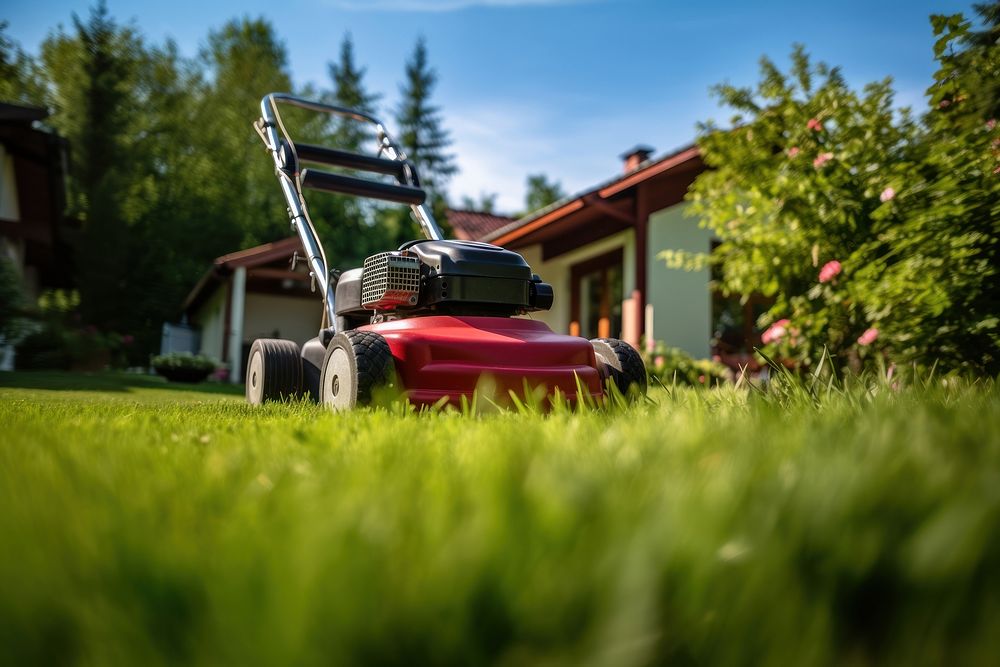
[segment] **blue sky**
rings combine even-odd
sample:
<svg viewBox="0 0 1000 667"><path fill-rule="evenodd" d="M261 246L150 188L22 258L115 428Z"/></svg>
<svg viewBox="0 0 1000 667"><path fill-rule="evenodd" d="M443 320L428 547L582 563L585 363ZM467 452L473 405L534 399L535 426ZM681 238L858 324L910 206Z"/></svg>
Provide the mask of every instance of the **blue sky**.
<svg viewBox="0 0 1000 667"><path fill-rule="evenodd" d="M112 14L121 22L134 21L148 39L157 42L172 36L186 55L194 55L211 29L238 15L268 17L286 45L295 82L328 85L326 63L336 57L343 33L352 32L358 59L366 68L369 89L384 93L381 112L390 122L404 63L418 35L427 37L431 61L440 76L435 100L442 108L461 172L450 185L453 197L495 192L501 209L512 211L522 207L526 174L543 172L560 181L569 192L582 189L617 174L621 168L618 154L637 143L651 144L661 153L693 141L696 121L729 116L709 95L709 86L724 81L744 85L756 82L758 57L766 53L784 66L793 42L802 42L814 57L842 67L848 80L855 85L892 75L900 104L920 104L933 70L929 14L971 12L969 2L934 0L792 2L787 0L693 2L673 0L285 0L278 2L247 0L144 2L136 0L107 0ZM90 0L49 0L7 3L0 16L10 22L9 34L31 53L57 24L69 25L72 12L86 16Z"/></svg>

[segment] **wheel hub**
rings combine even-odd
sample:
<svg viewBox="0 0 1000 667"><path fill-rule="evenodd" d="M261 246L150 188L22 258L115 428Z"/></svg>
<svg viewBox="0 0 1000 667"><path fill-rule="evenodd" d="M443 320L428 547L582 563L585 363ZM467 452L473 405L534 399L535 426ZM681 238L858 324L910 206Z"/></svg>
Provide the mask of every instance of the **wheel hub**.
<svg viewBox="0 0 1000 667"><path fill-rule="evenodd" d="M321 402L337 411L352 408L356 399L356 381L353 376L348 351L341 347L334 347L327 358L323 385L321 389Z"/></svg>

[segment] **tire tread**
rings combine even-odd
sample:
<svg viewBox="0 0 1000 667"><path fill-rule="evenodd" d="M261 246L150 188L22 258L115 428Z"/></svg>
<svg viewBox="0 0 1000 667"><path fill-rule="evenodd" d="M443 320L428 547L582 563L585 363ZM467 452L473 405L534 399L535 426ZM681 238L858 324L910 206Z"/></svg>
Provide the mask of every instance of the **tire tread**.
<svg viewBox="0 0 1000 667"><path fill-rule="evenodd" d="M609 346L613 351L621 367L621 371L609 365L606 366L610 378L621 393L627 397L632 396L631 392L635 391L640 395L645 395L648 387L647 375L645 365L639 353L629 344L619 339L611 338L597 338L592 340L601 342Z"/></svg>

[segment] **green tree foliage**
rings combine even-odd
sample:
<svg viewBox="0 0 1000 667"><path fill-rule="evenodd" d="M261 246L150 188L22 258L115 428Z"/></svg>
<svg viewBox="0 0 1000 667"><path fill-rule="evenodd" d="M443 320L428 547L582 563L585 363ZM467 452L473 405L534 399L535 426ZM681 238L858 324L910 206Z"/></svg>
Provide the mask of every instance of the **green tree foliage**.
<svg viewBox="0 0 1000 667"><path fill-rule="evenodd" d="M10 340L20 331L17 325L18 320L24 313L25 301L20 276L12 261L8 258L4 252L0 252L0 344Z"/></svg>
<svg viewBox="0 0 1000 667"><path fill-rule="evenodd" d="M565 193L559 181L550 181L544 173L527 175L526 184L527 190L525 198L526 213L530 213L548 206L564 197Z"/></svg>
<svg viewBox="0 0 1000 667"><path fill-rule="evenodd" d="M478 199L468 196L463 196L461 205L463 209L473 211L491 214L496 213L496 202L498 197L498 193L481 193Z"/></svg>
<svg viewBox="0 0 1000 667"><path fill-rule="evenodd" d="M983 24L980 30L973 30L960 15L948 17L942 16L933 17L935 34L941 36L935 47L935 53L942 65L936 76L938 87L946 89L961 86L961 93L956 90L950 91L954 97L964 96L966 103L963 110L967 114L983 121L1000 117L1000 67L993 53L1000 38L1000 1L987 4L975 4L974 8Z"/></svg>
<svg viewBox="0 0 1000 667"><path fill-rule="evenodd" d="M9 38L6 34L9 25L7 21L0 21L0 101L32 105L44 104L45 95L42 76L35 61L21 49L19 44Z"/></svg>
<svg viewBox="0 0 1000 667"><path fill-rule="evenodd" d="M193 132L206 132L207 141L201 150L212 156L215 162L205 184L221 219L232 220L243 235L239 245L246 247L280 238L289 234L286 206L274 182L273 167L251 126L260 115L260 98L264 93L292 91L285 48L267 20L244 18L228 22L220 29L211 31L201 57L209 80Z"/></svg>
<svg viewBox="0 0 1000 667"><path fill-rule="evenodd" d="M714 91L723 103L736 111L731 131L703 125L698 144L710 169L699 177L688 195L691 211L722 240L712 260L720 265L720 288L731 295L761 292L777 299L760 324L772 326L764 336L770 350L809 366L826 347L854 366L887 362L923 362L993 374L1000 372L1000 338L997 323L997 226L1000 191L994 143L1000 138L995 123L959 124L952 109L958 98L942 104L948 93L937 84L932 90L932 106L922 124L893 106L893 93L888 79L854 92L836 69L812 64L800 46L795 48L791 72L783 73L767 58L761 61L761 81L755 89L718 86ZM934 19L937 32L944 34L937 50L943 71L950 65L939 56L962 40L968 25L961 19ZM945 77L958 87L970 83L964 71ZM988 54L994 66L998 55L996 46Z"/></svg>

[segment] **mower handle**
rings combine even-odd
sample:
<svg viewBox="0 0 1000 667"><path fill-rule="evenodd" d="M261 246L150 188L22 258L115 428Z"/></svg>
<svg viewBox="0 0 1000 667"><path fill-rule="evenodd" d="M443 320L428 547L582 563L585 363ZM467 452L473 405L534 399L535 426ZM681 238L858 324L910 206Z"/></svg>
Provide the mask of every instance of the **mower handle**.
<svg viewBox="0 0 1000 667"><path fill-rule="evenodd" d="M288 206L289 217L308 257L311 271L323 294L328 320L332 327L336 321L335 297L329 278L329 266L317 233L308 213L301 188L308 187L366 197L371 197L408 204L426 237L433 240L443 240L443 235L425 202L425 193L420 189L416 169L390 137L384 126L377 118L364 112L308 100L285 93L270 93L260 100L261 116L253 125L274 160L277 176ZM379 146L378 155L373 157L324 147L303 144L297 147L285 129L277 108L279 102L316 112L373 125ZM306 170L299 174L298 159L314 162L391 175L395 177L399 185L392 185L345 175Z"/></svg>

